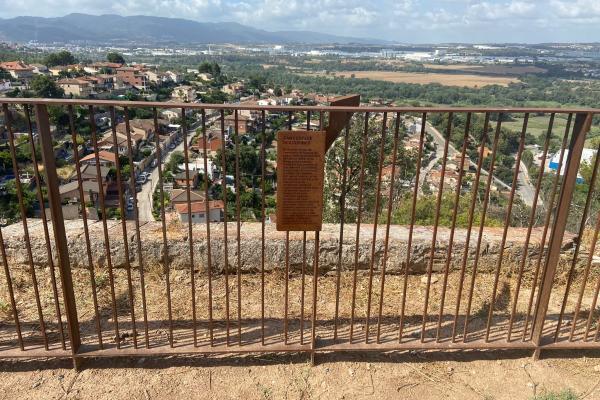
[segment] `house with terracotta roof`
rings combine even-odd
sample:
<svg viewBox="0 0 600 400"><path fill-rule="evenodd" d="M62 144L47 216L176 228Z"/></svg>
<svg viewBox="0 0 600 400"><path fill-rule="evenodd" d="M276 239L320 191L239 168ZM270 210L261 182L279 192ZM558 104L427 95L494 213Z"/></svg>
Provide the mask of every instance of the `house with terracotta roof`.
<svg viewBox="0 0 600 400"><path fill-rule="evenodd" d="M102 150L98 151L98 157L100 166L111 168L116 165L116 158L114 153ZM87 164L92 165L96 165L96 160L95 153L92 153L80 159L80 164L84 165Z"/></svg>
<svg viewBox="0 0 600 400"><path fill-rule="evenodd" d="M57 85L62 88L66 96L85 97L89 97L92 92L92 87L91 83L87 80L76 78L72 79L62 79L57 81Z"/></svg>
<svg viewBox="0 0 600 400"><path fill-rule="evenodd" d="M134 67L120 67L115 70L117 78L123 82L132 86L139 90L145 90L148 88L149 82L148 78L145 74L140 68Z"/></svg>
<svg viewBox="0 0 600 400"><path fill-rule="evenodd" d="M197 139L190 147L191 150L197 152L201 155L207 154L209 156L215 156L218 150L222 148L223 142L220 137L210 137L205 141L201 135Z"/></svg>
<svg viewBox="0 0 600 400"><path fill-rule="evenodd" d="M252 125L252 119L245 115L238 113L237 120L238 134L244 134L248 133ZM229 130L232 133L234 133L236 124L235 121L235 116L236 115L233 114L225 116L224 121L225 129Z"/></svg>
<svg viewBox="0 0 600 400"><path fill-rule="evenodd" d="M16 79L28 79L33 76L34 68L28 65L21 61L12 61L8 62L4 62L0 63L0 67L10 73L11 76Z"/></svg>
<svg viewBox="0 0 600 400"><path fill-rule="evenodd" d="M89 73L91 74L95 74L99 73L103 71L111 72L118 68L121 68L123 65L119 63L103 62L97 62L84 66L84 71Z"/></svg>
<svg viewBox="0 0 600 400"><path fill-rule="evenodd" d="M191 188L196 188L198 184L199 180L199 175L198 171L193 170L188 172L184 171L179 172L174 176L175 182L178 188L187 188L188 186ZM189 172L189 180L187 174Z"/></svg>
<svg viewBox="0 0 600 400"><path fill-rule="evenodd" d="M191 219L191 223L206 223L206 211L207 205L205 201L199 202L200 201L192 203L190 210L187 203L174 205L176 210L182 223L187 223ZM222 200L210 200L208 203L208 220L211 222L219 222L223 221L224 213L224 204Z"/></svg>

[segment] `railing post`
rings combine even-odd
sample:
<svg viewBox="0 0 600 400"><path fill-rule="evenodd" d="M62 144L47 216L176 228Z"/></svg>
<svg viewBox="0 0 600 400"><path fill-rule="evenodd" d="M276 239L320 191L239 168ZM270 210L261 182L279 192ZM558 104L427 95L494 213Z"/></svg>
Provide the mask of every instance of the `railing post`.
<svg viewBox="0 0 600 400"><path fill-rule="evenodd" d="M46 176L47 193L55 243L63 295L72 355L75 369L78 365L76 355L81 344L78 320L68 251L67 242L58 182L52 139L50 129L48 112L45 104L36 104L35 109L42 159Z"/></svg>
<svg viewBox="0 0 600 400"><path fill-rule="evenodd" d="M577 113L570 143L565 173L563 177L563 184L556 210L556 214L548 246L548 252L542 275L534 316L532 339L537 347L533 358L539 358L544 325L554 279L559 259L568 216L574 190L586 136L591 126L593 113Z"/></svg>

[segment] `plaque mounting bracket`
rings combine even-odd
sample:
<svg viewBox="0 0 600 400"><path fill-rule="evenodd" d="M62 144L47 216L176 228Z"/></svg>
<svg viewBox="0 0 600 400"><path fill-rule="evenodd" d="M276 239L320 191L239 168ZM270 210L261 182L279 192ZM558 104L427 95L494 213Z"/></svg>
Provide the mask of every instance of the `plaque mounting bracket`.
<svg viewBox="0 0 600 400"><path fill-rule="evenodd" d="M326 129L326 138L325 149L327 150L333 143L350 120L354 112L332 111L329 116L329 124ZM360 102L360 95L348 95L335 98L330 102L330 106L359 106Z"/></svg>

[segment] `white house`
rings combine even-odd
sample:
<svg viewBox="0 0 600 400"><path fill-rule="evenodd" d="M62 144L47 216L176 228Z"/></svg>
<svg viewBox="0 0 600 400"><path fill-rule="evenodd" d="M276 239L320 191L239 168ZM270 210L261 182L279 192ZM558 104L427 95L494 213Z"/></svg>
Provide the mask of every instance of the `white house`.
<svg viewBox="0 0 600 400"><path fill-rule="evenodd" d="M188 223L190 214L192 223L206 223L206 202L197 201L191 204L191 213L187 203L179 204L175 204L175 208L179 216L180 221L183 223ZM212 200L208 202L209 212L209 222L222 222L224 215L224 204L222 200Z"/></svg>

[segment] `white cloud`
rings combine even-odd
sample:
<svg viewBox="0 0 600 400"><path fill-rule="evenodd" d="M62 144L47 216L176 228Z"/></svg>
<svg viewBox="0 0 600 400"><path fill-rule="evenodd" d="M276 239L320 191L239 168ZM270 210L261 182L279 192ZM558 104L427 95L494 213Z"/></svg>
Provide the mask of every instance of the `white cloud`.
<svg viewBox="0 0 600 400"><path fill-rule="evenodd" d="M74 12L95 14L112 13L123 15L148 15L183 18L206 22L233 21L267 30L311 30L349 36L368 37L381 37L386 39L418 42L431 41L548 41L575 40L586 41L597 40L600 36L600 0L310 0L122 0L118 2L99 0L0 0L0 17L11 17L19 15L59 16Z"/></svg>
<svg viewBox="0 0 600 400"><path fill-rule="evenodd" d="M596 0L577 0L571 1L555 0L551 0L550 4L552 9L559 17L568 18L587 18L600 17L600 1Z"/></svg>
<svg viewBox="0 0 600 400"><path fill-rule="evenodd" d="M523 18L528 16L532 16L534 11L536 11L536 5L530 2L527 2L514 0L507 3L494 3L486 1L472 4L468 7L467 15L470 19L477 18L489 20L495 20L515 18Z"/></svg>

